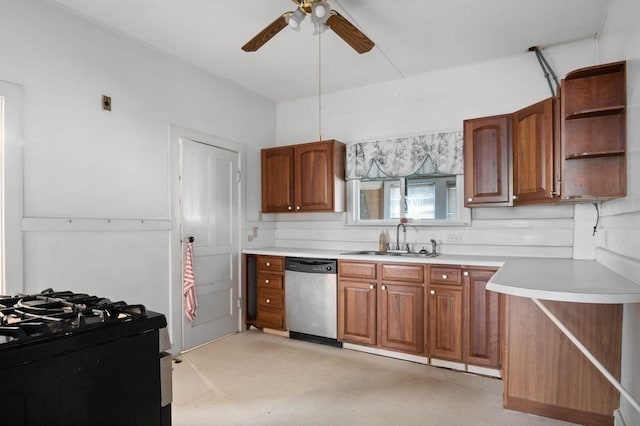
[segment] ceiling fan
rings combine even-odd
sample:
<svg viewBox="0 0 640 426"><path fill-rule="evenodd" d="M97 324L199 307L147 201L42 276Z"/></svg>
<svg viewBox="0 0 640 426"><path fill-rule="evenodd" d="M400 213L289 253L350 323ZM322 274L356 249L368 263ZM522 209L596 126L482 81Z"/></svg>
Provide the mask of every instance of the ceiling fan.
<svg viewBox="0 0 640 426"><path fill-rule="evenodd" d="M291 0L298 6L295 10L286 12L277 18L243 46L242 50L249 52L257 51L261 47L284 28L287 26L299 31L301 23L307 15L311 15L311 19L314 24L315 29L314 34L324 31L327 27L329 28L360 54L367 52L372 49L375 44L363 33L350 22L336 11L331 8L326 0Z"/></svg>

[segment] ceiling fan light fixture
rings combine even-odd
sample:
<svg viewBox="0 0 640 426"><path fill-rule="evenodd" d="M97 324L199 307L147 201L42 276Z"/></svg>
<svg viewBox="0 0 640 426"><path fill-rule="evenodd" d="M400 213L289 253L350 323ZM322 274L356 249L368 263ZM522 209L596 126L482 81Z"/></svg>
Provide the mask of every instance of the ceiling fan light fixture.
<svg viewBox="0 0 640 426"><path fill-rule="evenodd" d="M300 31L302 21L303 21L306 15L305 14L302 10L298 8L292 14L288 15L287 20L287 24L293 29L297 31Z"/></svg>
<svg viewBox="0 0 640 426"><path fill-rule="evenodd" d="M312 7L312 19L315 21L319 21L325 23L329 17L330 12L331 8L328 2L324 0L313 2Z"/></svg>

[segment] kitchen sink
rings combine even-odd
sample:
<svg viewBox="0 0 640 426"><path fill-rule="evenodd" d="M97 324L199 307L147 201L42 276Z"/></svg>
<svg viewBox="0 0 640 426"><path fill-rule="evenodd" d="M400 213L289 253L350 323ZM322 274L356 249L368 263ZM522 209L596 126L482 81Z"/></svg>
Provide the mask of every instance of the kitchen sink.
<svg viewBox="0 0 640 426"><path fill-rule="evenodd" d="M429 258L433 257L437 257L440 253L426 253L404 252L382 251L364 250L360 251L355 251L340 253L346 255L373 255L390 256L413 257Z"/></svg>

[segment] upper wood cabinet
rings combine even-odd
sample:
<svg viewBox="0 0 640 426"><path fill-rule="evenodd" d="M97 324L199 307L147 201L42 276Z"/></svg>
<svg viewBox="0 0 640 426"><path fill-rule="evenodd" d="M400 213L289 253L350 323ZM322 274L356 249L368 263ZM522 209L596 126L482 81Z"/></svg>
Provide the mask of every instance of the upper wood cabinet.
<svg viewBox="0 0 640 426"><path fill-rule="evenodd" d="M559 149L559 139L555 136L558 122L554 118L556 109L556 98L549 98L513 113L513 195L514 205L523 204L556 201L560 191L556 189L556 183L559 179L559 162L557 161Z"/></svg>
<svg viewBox="0 0 640 426"><path fill-rule="evenodd" d="M563 143L562 156L563 183L562 199L569 201L584 201L622 197L626 194L626 63L624 61L580 69L569 73L563 81L561 94L562 138Z"/></svg>
<svg viewBox="0 0 640 426"><path fill-rule="evenodd" d="M296 145L262 149L262 212L267 213L312 212L340 212L345 210L345 184L344 177L345 145L335 140L329 140Z"/></svg>
<svg viewBox="0 0 640 426"><path fill-rule="evenodd" d="M560 100L549 98L511 114L464 120L464 141L465 207L491 206L504 206L558 202L577 202L608 199L626 196L626 61L580 69L570 72L562 82Z"/></svg>
<svg viewBox="0 0 640 426"><path fill-rule="evenodd" d="M262 211L266 213L276 213L292 211L294 204L294 165L293 148L288 146L275 148L263 149L261 154L262 176Z"/></svg>
<svg viewBox="0 0 640 426"><path fill-rule="evenodd" d="M502 206L512 205L511 131L511 114L464 120L464 160L465 192L465 207L473 207L485 205Z"/></svg>

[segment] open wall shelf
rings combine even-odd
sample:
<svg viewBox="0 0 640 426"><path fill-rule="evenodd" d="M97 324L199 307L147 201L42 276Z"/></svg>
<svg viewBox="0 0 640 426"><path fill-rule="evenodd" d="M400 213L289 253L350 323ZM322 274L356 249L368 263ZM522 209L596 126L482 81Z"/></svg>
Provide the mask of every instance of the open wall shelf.
<svg viewBox="0 0 640 426"><path fill-rule="evenodd" d="M562 160L562 200L582 201L622 197L626 195L626 61L579 69L570 73L563 79L561 98Z"/></svg>

